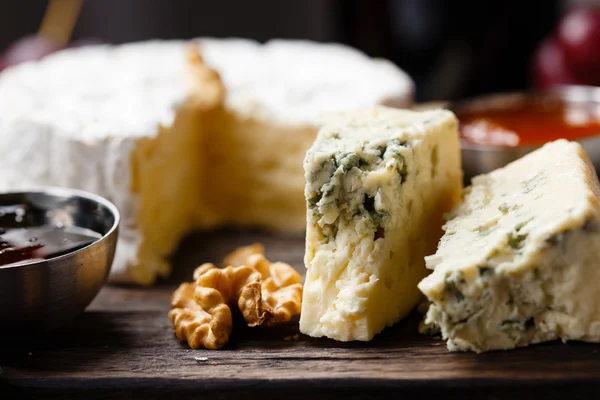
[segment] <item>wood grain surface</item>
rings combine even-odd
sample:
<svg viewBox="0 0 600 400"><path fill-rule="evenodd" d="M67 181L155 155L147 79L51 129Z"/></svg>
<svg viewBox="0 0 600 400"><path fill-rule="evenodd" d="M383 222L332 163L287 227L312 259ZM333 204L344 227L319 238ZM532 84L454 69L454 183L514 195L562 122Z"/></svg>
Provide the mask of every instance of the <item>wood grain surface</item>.
<svg viewBox="0 0 600 400"><path fill-rule="evenodd" d="M343 343L298 335L298 322L274 328L235 328L230 342L222 351L192 350L175 339L167 314L171 293L179 282L190 279L193 268L201 262L218 260L237 246L259 241L266 243L268 258L288 262L302 269L303 238L227 230L218 232L193 234L186 239L173 259L177 269L172 278L151 288L106 286L86 311L71 323L55 332L36 338L0 344L0 399L11 398L242 398L304 398L318 399L333 398L405 398L412 395L421 398L499 398L591 399L600 397L600 345L577 343L548 343L507 352L496 352L479 355L468 353L449 353L442 341L419 335L417 331L419 316L414 315L390 328L368 343Z"/></svg>

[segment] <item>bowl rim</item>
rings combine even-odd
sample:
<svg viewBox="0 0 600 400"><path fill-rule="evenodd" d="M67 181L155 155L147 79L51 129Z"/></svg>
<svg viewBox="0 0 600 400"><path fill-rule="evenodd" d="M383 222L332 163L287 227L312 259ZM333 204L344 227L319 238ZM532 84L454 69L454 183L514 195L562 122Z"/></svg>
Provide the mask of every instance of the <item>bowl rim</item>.
<svg viewBox="0 0 600 400"><path fill-rule="evenodd" d="M586 102L592 102L600 104L600 87L596 86L582 85L557 85L553 87L545 89L523 90L522 91L514 90L505 91L483 94L455 101L448 105L448 109L456 114L460 108L471 106L480 102L512 97L558 96L562 99L571 103ZM530 151L542 146L543 144L538 145L516 146L512 147L506 146L473 143L460 137L460 145L462 150L473 151L512 152ZM582 143L596 139L600 136L600 131L598 134L577 139L575 141Z"/></svg>
<svg viewBox="0 0 600 400"><path fill-rule="evenodd" d="M62 260L84 251L89 248L99 243L104 241L116 231L117 231L119 226L121 217L117 207L112 202L101 196L87 191L65 187L51 186L36 186L30 190L0 191L0 196L7 195L17 195L40 194L48 195L58 197L78 197L93 201L109 209L115 219L109 230L98 239L87 245L74 251L54 257L46 259L16 264L0 265L0 270L24 267L38 266L43 264Z"/></svg>

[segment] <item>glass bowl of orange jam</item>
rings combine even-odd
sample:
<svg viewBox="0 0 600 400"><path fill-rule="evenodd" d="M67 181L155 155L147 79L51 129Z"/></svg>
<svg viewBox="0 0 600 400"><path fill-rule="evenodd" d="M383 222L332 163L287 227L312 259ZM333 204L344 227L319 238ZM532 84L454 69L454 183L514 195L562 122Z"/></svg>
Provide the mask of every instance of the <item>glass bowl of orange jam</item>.
<svg viewBox="0 0 600 400"><path fill-rule="evenodd" d="M562 138L580 142L597 169L600 167L600 88L584 86L562 86L548 91L494 94L459 102L450 107L460 120L459 126L461 141L463 168L467 182L472 177L501 167L548 142Z"/></svg>

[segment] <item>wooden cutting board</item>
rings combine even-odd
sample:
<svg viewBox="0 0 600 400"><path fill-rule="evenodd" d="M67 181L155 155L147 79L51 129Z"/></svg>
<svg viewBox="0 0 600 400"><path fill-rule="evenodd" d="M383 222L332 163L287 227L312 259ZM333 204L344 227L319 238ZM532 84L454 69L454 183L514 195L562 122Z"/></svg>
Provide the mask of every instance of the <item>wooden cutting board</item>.
<svg viewBox="0 0 600 400"><path fill-rule="evenodd" d="M448 353L444 342L420 335L416 332L420 316L414 315L386 330L369 343L343 343L298 335L298 322L274 328L236 329L227 348L218 351L192 350L175 339L168 316L170 294L181 281L190 279L193 268L206 260L216 262L235 247L258 241L265 243L269 259L285 261L302 269L303 237L286 237L254 232L219 231L193 234L186 239L174 258L177 271L169 280L149 289L106 286L83 315L60 330L37 339L0 345L0 399L16 397L83 398L185 398L260 399L397 398L416 396L420 398L542 398L547 399L600 398L600 345L548 343L507 352L496 352L479 355L468 353Z"/></svg>

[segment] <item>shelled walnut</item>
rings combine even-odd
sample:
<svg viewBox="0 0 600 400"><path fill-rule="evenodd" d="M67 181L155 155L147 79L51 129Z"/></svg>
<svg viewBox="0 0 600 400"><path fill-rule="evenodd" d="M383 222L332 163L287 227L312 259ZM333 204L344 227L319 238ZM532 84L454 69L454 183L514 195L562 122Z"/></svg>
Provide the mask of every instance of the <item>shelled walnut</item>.
<svg viewBox="0 0 600 400"><path fill-rule="evenodd" d="M219 268L209 263L200 266L193 272L195 283L183 283L173 294L169 316L174 326L176 335L179 340L186 340L191 348L219 349L227 343L233 327L231 307L237 306L248 326L270 326L285 323L300 313L303 288L300 275L290 265L280 262L271 262L265 258L263 245L254 244L249 246L238 248L224 259L225 268Z"/></svg>

